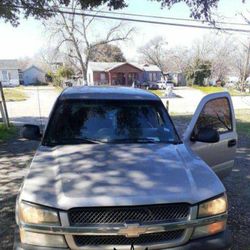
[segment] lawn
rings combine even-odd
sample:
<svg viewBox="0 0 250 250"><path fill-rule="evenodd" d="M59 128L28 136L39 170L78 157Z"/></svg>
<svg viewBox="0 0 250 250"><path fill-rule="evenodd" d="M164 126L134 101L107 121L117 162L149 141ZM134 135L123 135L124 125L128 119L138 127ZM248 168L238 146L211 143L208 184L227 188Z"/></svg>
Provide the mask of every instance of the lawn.
<svg viewBox="0 0 250 250"><path fill-rule="evenodd" d="M154 94L155 94L160 97L164 97L165 95L165 90L147 90L150 92Z"/></svg>
<svg viewBox="0 0 250 250"><path fill-rule="evenodd" d="M201 91L205 93L205 94L209 94L213 93L222 92L226 91L230 93L231 96L238 96L245 95L249 95L249 93L241 93L240 91L233 89L229 89L221 87L207 86L203 86L193 85L192 87Z"/></svg>
<svg viewBox="0 0 250 250"><path fill-rule="evenodd" d="M0 123L0 143L2 143L10 139L14 136L16 135L17 131L16 126L15 128L12 124L8 129L3 123Z"/></svg>
<svg viewBox="0 0 250 250"><path fill-rule="evenodd" d="M237 128L237 132L243 134L245 136L250 138L250 110L237 110L236 112Z"/></svg>
<svg viewBox="0 0 250 250"><path fill-rule="evenodd" d="M14 88L4 88L4 92L5 100L8 101L25 101L28 97L25 93L23 87L16 87Z"/></svg>

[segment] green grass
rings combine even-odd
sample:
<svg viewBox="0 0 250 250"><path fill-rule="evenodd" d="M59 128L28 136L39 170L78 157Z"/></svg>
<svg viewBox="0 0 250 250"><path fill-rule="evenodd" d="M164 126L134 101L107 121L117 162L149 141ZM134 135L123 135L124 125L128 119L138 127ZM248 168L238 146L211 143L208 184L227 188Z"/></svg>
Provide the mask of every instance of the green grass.
<svg viewBox="0 0 250 250"><path fill-rule="evenodd" d="M55 91L59 93L61 93L62 92L64 88L60 86L56 85L54 85Z"/></svg>
<svg viewBox="0 0 250 250"><path fill-rule="evenodd" d="M9 128L8 128L2 123L0 123L0 143L2 143L10 139L16 135L17 131L16 127L15 127L12 125L11 124Z"/></svg>
<svg viewBox="0 0 250 250"><path fill-rule="evenodd" d="M154 94L155 94L160 97L164 97L165 95L165 91L163 90L147 90L150 92Z"/></svg>
<svg viewBox="0 0 250 250"><path fill-rule="evenodd" d="M4 92L5 100L8 101L25 101L28 97L25 93L23 87L16 87L14 88L4 88Z"/></svg>
<svg viewBox="0 0 250 250"><path fill-rule="evenodd" d="M206 86L202 86L194 85L192 87L203 92L207 94L220 92L225 91L225 89L221 87Z"/></svg>
<svg viewBox="0 0 250 250"><path fill-rule="evenodd" d="M243 93L241 93L241 92L234 89L228 89L221 87L207 86L203 86L193 85L192 87L205 93L205 94L209 94L214 93L222 92L226 91L230 93L231 96L235 96L250 95L250 94L245 92Z"/></svg>
<svg viewBox="0 0 250 250"><path fill-rule="evenodd" d="M250 138L250 110L238 110L234 113L236 113L237 129L237 132L241 134Z"/></svg>

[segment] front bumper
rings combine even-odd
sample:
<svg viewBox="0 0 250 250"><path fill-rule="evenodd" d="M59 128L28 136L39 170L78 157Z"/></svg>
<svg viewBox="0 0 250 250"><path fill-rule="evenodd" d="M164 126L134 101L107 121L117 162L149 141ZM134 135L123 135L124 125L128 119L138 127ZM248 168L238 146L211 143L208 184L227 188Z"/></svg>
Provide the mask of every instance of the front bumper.
<svg viewBox="0 0 250 250"><path fill-rule="evenodd" d="M229 250L231 246L232 242L231 232L229 230L225 230L224 232L211 236L189 241L189 242L184 245L176 247L171 248L167 248L165 249L172 250L223 250ZM13 250L70 250L66 248L61 249L57 248L38 247L34 246L21 244L18 238L19 237L16 237L14 246ZM135 250L143 250L145 249L140 249L135 247ZM127 250L130 250L129 246ZM149 250L150 250L150 245L148 249Z"/></svg>

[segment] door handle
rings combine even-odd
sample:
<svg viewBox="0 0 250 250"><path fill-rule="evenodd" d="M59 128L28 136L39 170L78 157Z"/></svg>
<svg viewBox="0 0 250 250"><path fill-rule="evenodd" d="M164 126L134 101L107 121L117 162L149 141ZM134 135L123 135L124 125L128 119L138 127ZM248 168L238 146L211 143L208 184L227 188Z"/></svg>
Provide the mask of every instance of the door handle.
<svg viewBox="0 0 250 250"><path fill-rule="evenodd" d="M229 140L228 143L228 147L232 147L236 145L237 144L237 140L235 139L231 139L233 140Z"/></svg>

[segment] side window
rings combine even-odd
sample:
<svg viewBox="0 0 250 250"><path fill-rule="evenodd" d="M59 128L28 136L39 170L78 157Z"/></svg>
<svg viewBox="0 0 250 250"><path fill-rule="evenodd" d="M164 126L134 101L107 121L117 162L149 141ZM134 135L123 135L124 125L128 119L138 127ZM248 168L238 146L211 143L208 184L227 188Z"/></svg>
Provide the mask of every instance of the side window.
<svg viewBox="0 0 250 250"><path fill-rule="evenodd" d="M7 70L3 70L2 73L2 77L3 81L8 81L8 71Z"/></svg>
<svg viewBox="0 0 250 250"><path fill-rule="evenodd" d="M195 127L194 132L195 133L201 128L212 128L216 130L220 133L223 133L228 132L232 130L232 120L230 106L229 102L227 98L218 98L207 102L202 111L198 119Z"/></svg>

